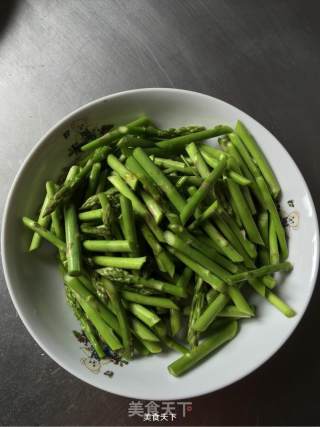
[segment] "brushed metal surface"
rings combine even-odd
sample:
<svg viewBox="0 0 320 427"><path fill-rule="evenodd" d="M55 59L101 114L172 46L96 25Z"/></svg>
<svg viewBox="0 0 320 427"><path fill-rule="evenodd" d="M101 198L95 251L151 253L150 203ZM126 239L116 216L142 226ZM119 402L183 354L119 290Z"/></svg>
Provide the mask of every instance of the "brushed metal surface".
<svg viewBox="0 0 320 427"><path fill-rule="evenodd" d="M0 202L3 207L8 190L21 163L40 136L59 119L82 104L103 95L132 88L147 87L177 87L208 93L232 103L250 114L274 133L290 152L306 178L318 209L320 200L319 179L319 163L320 147L318 132L320 104L319 7L317 1L287 0L260 2L249 0L104 0L1 0L0 8ZM44 355L21 324L10 301L1 271L0 307L0 425L126 425L143 424L139 418L127 418L128 400L99 391L70 376ZM317 330L320 321L319 292L317 288L309 309L297 331L281 351L259 370L238 383L216 393L193 400L193 412L187 417L176 422L181 425L320 425L318 386L320 379Z"/></svg>

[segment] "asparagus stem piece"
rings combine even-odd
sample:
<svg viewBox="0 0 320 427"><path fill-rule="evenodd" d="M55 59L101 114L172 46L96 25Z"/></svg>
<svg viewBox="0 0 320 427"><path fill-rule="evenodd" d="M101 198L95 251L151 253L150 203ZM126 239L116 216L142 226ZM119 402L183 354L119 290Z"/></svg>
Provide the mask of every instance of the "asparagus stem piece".
<svg viewBox="0 0 320 427"><path fill-rule="evenodd" d="M259 169L253 159L250 155L245 145L244 145L242 141L237 134L232 133L231 135L230 133L230 138L233 145L235 146L246 165L250 171L251 173L255 178L261 175L261 173Z"/></svg>
<svg viewBox="0 0 320 427"><path fill-rule="evenodd" d="M83 316L79 319L81 324L82 329L88 340L97 354L100 359L102 359L106 356L104 351L95 335L94 331L87 319Z"/></svg>
<svg viewBox="0 0 320 427"><path fill-rule="evenodd" d="M97 194L104 192L106 188L107 181L107 177L109 173L108 169L103 169L100 174L97 184L95 192Z"/></svg>
<svg viewBox="0 0 320 427"><path fill-rule="evenodd" d="M60 240L64 241L65 239L64 227L63 226L60 219L61 215L60 209L56 209L56 210L52 212L51 216L52 226L53 224L54 233ZM49 199L52 198L56 190L56 186L55 185L52 181L48 181L46 184L46 189L47 195ZM63 251L59 251L59 256L62 261L65 257L65 252Z"/></svg>
<svg viewBox="0 0 320 427"><path fill-rule="evenodd" d="M275 278L274 277L270 275L267 275L260 278L263 283L267 288L272 289L276 286L277 282Z"/></svg>
<svg viewBox="0 0 320 427"><path fill-rule="evenodd" d="M257 222L258 226L262 237L266 247L268 247L269 243L269 228L268 221L269 223L268 213L267 211L263 211L258 215Z"/></svg>
<svg viewBox="0 0 320 427"><path fill-rule="evenodd" d="M192 162L195 166L201 177L204 179L208 177L210 173L209 169L197 146L194 142L192 142L185 148L187 152L190 157Z"/></svg>
<svg viewBox="0 0 320 427"><path fill-rule="evenodd" d="M101 218L104 225L109 229L111 235L112 217L112 211L111 206L105 193L100 193L99 195L98 193L98 198L101 205Z"/></svg>
<svg viewBox="0 0 320 427"><path fill-rule="evenodd" d="M162 348L160 344L156 342L149 341L140 339L140 341L150 353L155 354L162 352Z"/></svg>
<svg viewBox="0 0 320 427"><path fill-rule="evenodd" d="M280 258L278 244L276 231L274 221L271 217L269 231L269 242L270 260L270 264L277 264L280 262Z"/></svg>
<svg viewBox="0 0 320 427"><path fill-rule="evenodd" d="M246 201L237 184L235 184L231 179L227 179L228 188L237 208L240 217L243 225L251 241L258 244L263 246L264 243L257 227L255 223L249 208Z"/></svg>
<svg viewBox="0 0 320 427"><path fill-rule="evenodd" d="M162 230L158 226L143 204L134 193L119 176L113 176L108 178L109 180L119 191L122 194L130 200L132 204L134 211L139 215L143 217L146 223L150 229L156 237L158 241L163 242L164 240Z"/></svg>
<svg viewBox="0 0 320 427"><path fill-rule="evenodd" d="M282 259L287 259L288 255L288 249L286 239L285 231L281 223L280 217L278 213L277 209L270 193L266 183L262 177L257 177L256 181L260 189L264 199L267 209L270 214L270 220L274 221L274 226L276 231L281 251Z"/></svg>
<svg viewBox="0 0 320 427"><path fill-rule="evenodd" d="M161 245L154 237L153 235L145 225L141 225L141 232L144 238L152 250L156 261L160 271L167 272L173 278L175 271L175 265L164 248Z"/></svg>
<svg viewBox="0 0 320 427"><path fill-rule="evenodd" d="M98 274L103 276L114 282L119 282L123 284L131 284L152 289L170 294L184 299L187 295L184 289L173 284L150 278L146 278L130 274L124 270L120 269L110 268L105 268L96 270Z"/></svg>
<svg viewBox="0 0 320 427"><path fill-rule="evenodd" d="M25 226L35 232L55 246L61 251L66 251L66 246L65 242L61 240L54 234L43 227L33 220L27 217L23 217L22 220Z"/></svg>
<svg viewBox="0 0 320 427"><path fill-rule="evenodd" d="M223 252L225 256L235 263L243 261L243 257L219 232L212 224L207 221L203 224L203 228L210 238Z"/></svg>
<svg viewBox="0 0 320 427"><path fill-rule="evenodd" d="M168 231L166 231L164 235L168 245L176 249L193 260L194 262L198 263L203 267L207 269L215 276L221 280L217 280L217 283L221 283L225 281L229 276L228 272L205 255L199 251L187 245L186 242L181 239L176 235Z"/></svg>
<svg viewBox="0 0 320 427"><path fill-rule="evenodd" d="M132 156L131 156L129 157L128 157L126 162L126 166L138 179L141 183L143 188L146 192L152 196L152 198L158 202L160 202L162 197L160 192L156 184L136 159Z"/></svg>
<svg viewBox="0 0 320 427"><path fill-rule="evenodd" d="M85 312L88 318L93 324L97 330L99 334L108 346L114 351L119 349L123 347L122 346L118 339L109 326L105 323L100 314L100 311L97 311L96 307L101 307L101 305L94 297L81 283L78 279L69 275L65 275L64 280L67 285L74 293L79 303ZM107 312L105 308L104 312Z"/></svg>
<svg viewBox="0 0 320 427"><path fill-rule="evenodd" d="M207 303L210 304L219 294L219 292L212 288L207 292L206 297Z"/></svg>
<svg viewBox="0 0 320 427"><path fill-rule="evenodd" d="M225 292L226 288L225 284L216 276L211 273L208 269L200 265L196 262L173 247L169 247L169 251L177 258L188 267L201 277L205 282L209 283L212 287L220 292Z"/></svg>
<svg viewBox="0 0 320 427"><path fill-rule="evenodd" d="M72 290L77 296L78 301L80 299L84 301L89 305L90 305L93 311L94 312L101 317L102 320L113 330L119 335L120 331L119 324L116 318L101 302L97 300L94 296L81 282L82 276L77 277L73 277L68 275L64 275L64 281Z"/></svg>
<svg viewBox="0 0 320 427"><path fill-rule="evenodd" d="M224 211L220 211L221 215L223 219L227 224L230 228L236 237L239 241L243 248L251 258L255 259L257 255L257 251L255 245L247 239L244 236L242 232L233 218Z"/></svg>
<svg viewBox="0 0 320 427"><path fill-rule="evenodd" d="M124 126L121 126L115 129L108 132L104 135L82 146L80 150L85 151L95 149L104 145L109 144L119 139L124 135L128 133L133 127L143 125L149 122L149 119L144 116L139 118L132 122L131 122Z"/></svg>
<svg viewBox="0 0 320 427"><path fill-rule="evenodd" d="M123 257L101 256L96 256L92 258L95 264L105 267L112 267L128 269L140 270L142 266L145 262L147 258L145 257L127 258Z"/></svg>
<svg viewBox="0 0 320 427"><path fill-rule="evenodd" d="M96 209L79 213L78 215L78 219L81 221L85 221L89 222L92 221L101 220L102 218L103 211L100 207L100 209Z"/></svg>
<svg viewBox="0 0 320 427"><path fill-rule="evenodd" d="M195 331L193 327L195 323L202 313L204 306L205 300L205 296L203 286L203 280L199 277L198 277L195 285L194 292L191 304L190 314L189 315L187 335L187 340L193 350L198 345L199 337L199 332Z"/></svg>
<svg viewBox="0 0 320 427"><path fill-rule="evenodd" d="M94 153L92 157L88 160L84 167L80 169L79 173L73 174L76 176L68 176L65 182L58 190L54 195L53 199L50 199L47 207L44 212L43 216L49 215L59 206L69 200L79 185L87 176L89 174L94 163L103 161L108 151L108 147L102 147L101 149L97 149Z"/></svg>
<svg viewBox="0 0 320 427"><path fill-rule="evenodd" d="M189 353L189 351L186 347L179 343L169 336L164 336L166 337L162 337L161 340L168 348L183 354L185 354Z"/></svg>
<svg viewBox="0 0 320 427"><path fill-rule="evenodd" d="M136 335L137 336L138 336L143 340L145 340L153 342L160 342L159 338L155 335L153 331L146 326L139 320L135 318L132 316L130 319L130 323L132 328Z"/></svg>
<svg viewBox="0 0 320 427"><path fill-rule="evenodd" d="M228 288L228 294L231 299L235 305L241 312L246 314L250 316L254 316L254 313L252 309L243 296L239 288L235 287L236 286L232 286Z"/></svg>
<svg viewBox="0 0 320 427"><path fill-rule="evenodd" d="M210 219L212 216L216 211L218 207L218 202L216 199L212 204L201 213L200 216L191 223L188 228L191 231L198 227L199 225L208 219Z"/></svg>
<svg viewBox="0 0 320 427"><path fill-rule="evenodd" d="M120 193L131 201L133 208L136 212L138 214L142 216L143 216L147 213L146 209L143 204L133 191L129 188L125 182L121 177L117 175L112 175L114 176L109 176L108 179L111 183Z"/></svg>
<svg viewBox="0 0 320 427"><path fill-rule="evenodd" d="M207 356L221 346L229 341L234 338L238 330L238 326L237 321L233 320L223 326L214 332L207 338L202 342L193 350L191 352L184 355L169 365L168 369L171 374L175 376L180 376L184 374L191 369L198 363Z"/></svg>
<svg viewBox="0 0 320 427"><path fill-rule="evenodd" d="M170 326L171 334L172 336L176 336L180 331L182 327L182 322L181 311L172 309L170 309Z"/></svg>
<svg viewBox="0 0 320 427"><path fill-rule="evenodd" d="M192 166L187 166L182 162L175 160L164 158L159 157L155 157L153 156L152 160L154 163L156 165L163 168L169 168L173 171L183 172L186 175L195 175L196 171Z"/></svg>
<svg viewBox="0 0 320 427"><path fill-rule="evenodd" d="M227 279L228 284L232 284L248 280L248 278L266 276L264 275L270 274L281 271L286 272L290 272L293 268L292 264L290 262L286 261L287 262L284 262L272 265L267 265L256 269L243 272L232 275Z"/></svg>
<svg viewBox="0 0 320 427"><path fill-rule="evenodd" d="M287 317L293 317L296 313L291 307L286 304L283 300L270 290L265 287L257 278L250 278L248 281L249 283L255 291L263 297Z"/></svg>
<svg viewBox="0 0 320 427"><path fill-rule="evenodd" d="M203 157L204 157L204 154L207 154L209 156L217 161L218 162L211 167L215 168L216 167L220 158L221 154L221 150L210 145L205 143L200 143L199 145L199 149Z"/></svg>
<svg viewBox="0 0 320 427"><path fill-rule="evenodd" d="M241 186L245 186L244 187L251 185L251 181L245 177L243 175L232 170L231 169L228 173L228 176L236 183ZM252 212L252 208L251 203L253 204L253 200L250 204L250 208ZM230 160L232 159L228 159L228 163ZM254 213L253 211L252 213ZM245 189L244 190L245 192Z"/></svg>
<svg viewBox="0 0 320 427"><path fill-rule="evenodd" d="M247 253L243 247L237 236L232 230L221 215L214 215L214 219L215 223L221 232L229 242L232 242L232 244L235 249L242 257L244 261L244 265L249 268L254 268L255 266L254 262L252 260Z"/></svg>
<svg viewBox="0 0 320 427"><path fill-rule="evenodd" d="M153 199L151 195L145 191L141 191L141 196L143 200L149 211L153 217L156 223L158 224L162 221L163 215L164 213L162 208L155 199Z"/></svg>
<svg viewBox="0 0 320 427"><path fill-rule="evenodd" d="M228 259L218 253L217 252L214 246L212 246L212 241L204 236L200 236L194 237L192 234L185 230L177 234L181 239L185 241L185 243L190 245L214 261L226 270L232 273L236 273L238 271L238 267L232 262Z"/></svg>
<svg viewBox="0 0 320 427"><path fill-rule="evenodd" d="M170 201L177 210L179 212L181 212L185 205L185 201L167 177L163 173L159 167L155 165L145 152L140 148L136 148L133 153L133 156L148 173L161 190L164 192Z"/></svg>
<svg viewBox="0 0 320 427"><path fill-rule="evenodd" d="M93 208L97 208L99 204L101 204L99 198L101 194L105 195L110 203L112 205L116 206L118 203L118 191L116 188L112 187L105 191L99 192L98 192L90 197L80 206L79 210L83 211L84 210L89 210ZM108 182L107 177L106 178L106 182Z"/></svg>
<svg viewBox="0 0 320 427"><path fill-rule="evenodd" d="M242 122L238 121L235 130L254 159L256 163L261 171L271 190L272 194L275 199L279 196L281 190L279 183L270 166L263 152L258 145L252 136Z"/></svg>
<svg viewBox="0 0 320 427"><path fill-rule="evenodd" d="M97 162L92 165L92 167L89 175L88 186L85 195L85 199L86 199L94 194L95 194L96 190L99 180L101 169L101 162Z"/></svg>
<svg viewBox="0 0 320 427"><path fill-rule="evenodd" d="M131 251L129 243L127 240L86 240L84 241L83 242L83 246L86 250L96 252L129 252Z"/></svg>
<svg viewBox="0 0 320 427"><path fill-rule="evenodd" d="M81 271L81 255L80 236L78 227L76 210L74 204L69 204L64 207L65 234L66 238L66 254L68 269L68 273L72 276L76 276L80 275Z"/></svg>
<svg viewBox="0 0 320 427"><path fill-rule="evenodd" d="M86 234L98 237L102 237L106 239L110 237L110 231L109 227L104 226L106 225L93 226L89 223L83 223L81 224L80 225L80 229L83 234Z"/></svg>
<svg viewBox="0 0 320 427"><path fill-rule="evenodd" d="M128 291L122 291L122 296L125 300L136 303L144 305L148 305L156 307L159 307L167 309L175 309L179 310L179 307L171 300L167 298L151 296L144 295Z"/></svg>
<svg viewBox="0 0 320 427"><path fill-rule="evenodd" d="M223 294L219 294L208 306L205 310L197 320L193 326L196 331L205 331L208 327L215 319L228 303L230 299L228 295Z"/></svg>
<svg viewBox="0 0 320 427"><path fill-rule="evenodd" d="M233 131L229 126L220 125L216 126L216 127L186 135L181 136L158 142L155 148L161 149L166 151L167 155L179 152L184 150L185 146L192 142L202 141L203 140L213 138ZM151 148L147 151L151 154L156 154L155 150Z"/></svg>
<svg viewBox="0 0 320 427"><path fill-rule="evenodd" d="M200 186L203 181L203 180L201 177L197 176L183 176L177 180L176 184L176 188L179 188L184 187L184 186L189 184L194 185L197 187Z"/></svg>
<svg viewBox="0 0 320 427"><path fill-rule="evenodd" d="M39 225L46 229L49 227L51 221L51 217L49 216L44 216L44 214L46 210L49 203L50 198L49 198L47 193L46 193L37 221ZM29 252L35 250L39 248L41 243L41 238L40 234L35 232L33 235L29 248Z"/></svg>
<svg viewBox="0 0 320 427"><path fill-rule="evenodd" d="M152 327L161 321L160 317L154 312L140 304L136 303L128 303L128 302L124 300L123 302L126 309L132 313L136 317L148 326Z"/></svg>
<svg viewBox="0 0 320 427"><path fill-rule="evenodd" d="M132 337L130 331L128 319L124 308L121 302L120 296L116 288L112 282L103 277L102 282L110 299L112 305L114 309L119 323L120 331L125 352L125 357L131 358L133 352L132 341Z"/></svg>
<svg viewBox="0 0 320 427"><path fill-rule="evenodd" d="M132 129L132 133L139 135L149 136L154 138L165 139L172 138L178 136L189 134L200 131L205 130L205 127L201 126L195 126L190 126L178 128L172 128L163 130L152 126L136 127Z"/></svg>
<svg viewBox="0 0 320 427"><path fill-rule="evenodd" d="M235 305L228 305L222 310L220 312L218 316L218 317L229 318L234 318L238 319L245 318L249 318L253 316L252 314L245 313L237 308ZM255 313L254 307L252 306L250 306L252 313Z"/></svg>
<svg viewBox="0 0 320 427"><path fill-rule="evenodd" d="M150 147L154 146L154 141L149 140L129 134L122 137L117 144L117 145L124 154L127 155L127 153L131 153L132 149L138 146L143 147Z"/></svg>
<svg viewBox="0 0 320 427"><path fill-rule="evenodd" d="M248 167L240 155L238 151L234 145L230 142L226 145L226 150L239 166L241 171L242 171L246 178L250 180L251 182L250 186L256 197L263 208L265 207L263 198L261 192L258 187L254 177L250 171Z"/></svg>
<svg viewBox="0 0 320 427"><path fill-rule="evenodd" d="M195 210L204 199L207 195L210 190L221 175L226 165L226 156L222 156L218 166L210 173L202 183L198 189L194 194L188 201L181 212L180 216L183 226L193 214Z"/></svg>
<svg viewBox="0 0 320 427"><path fill-rule="evenodd" d="M107 158L107 162L110 167L122 178L123 178L130 187L135 191L138 181L137 177L120 162L113 154L109 154Z"/></svg>
<svg viewBox="0 0 320 427"><path fill-rule="evenodd" d="M182 273L178 279L175 286L183 288L185 290L187 290L193 274L192 270L187 267L185 267Z"/></svg>
<svg viewBox="0 0 320 427"><path fill-rule="evenodd" d="M131 201L122 195L120 196L121 216L123 223L124 234L128 242L132 257L138 257L140 252L139 248L139 244L137 236L135 221L135 218Z"/></svg>
<svg viewBox="0 0 320 427"><path fill-rule="evenodd" d="M148 356L151 354L149 350L146 348L141 339L140 339L133 334L133 345L134 349L138 355L138 357L143 357Z"/></svg>

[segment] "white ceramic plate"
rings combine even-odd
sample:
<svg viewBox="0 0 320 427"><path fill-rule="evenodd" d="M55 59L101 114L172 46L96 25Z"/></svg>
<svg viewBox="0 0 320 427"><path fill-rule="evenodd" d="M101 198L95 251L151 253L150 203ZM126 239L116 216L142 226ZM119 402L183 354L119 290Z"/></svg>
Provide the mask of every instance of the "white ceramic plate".
<svg viewBox="0 0 320 427"><path fill-rule="evenodd" d="M314 205L305 181L289 154L269 131L245 113L223 101L203 94L175 89L139 89L111 95L92 102L72 113L51 129L35 146L18 173L9 194L4 214L2 233L2 248L4 272L11 297L18 312L27 329L40 346L60 365L74 375L92 385L115 394L137 398L160 400L184 399L214 391L233 383L256 369L274 354L285 342L299 323L311 297L317 275L319 251L318 225ZM159 126L168 127L195 124L210 126L221 123L232 125L239 119L243 121L258 141L275 171L283 190L281 205L284 212L295 220L289 230L290 259L294 265L294 270L279 287L279 294L298 312L294 318L287 319L264 300L254 297L253 301L258 307L258 315L255 320L243 322L238 336L230 343L189 373L180 378L173 378L167 371L167 365L178 356L173 353L134 360L124 367L109 365L95 366L95 373L89 370L90 360L72 334L73 329L79 330L79 326L65 302L64 291L51 248L45 245L36 253L27 253L30 233L22 227L21 220L22 215L34 216L44 190L45 181L57 177L62 167L69 163L68 149L79 126L95 126L103 123L122 124L135 118L141 113L145 113L154 119ZM111 379L103 374L108 368L115 372ZM64 137L66 130L72 130L68 139Z"/></svg>

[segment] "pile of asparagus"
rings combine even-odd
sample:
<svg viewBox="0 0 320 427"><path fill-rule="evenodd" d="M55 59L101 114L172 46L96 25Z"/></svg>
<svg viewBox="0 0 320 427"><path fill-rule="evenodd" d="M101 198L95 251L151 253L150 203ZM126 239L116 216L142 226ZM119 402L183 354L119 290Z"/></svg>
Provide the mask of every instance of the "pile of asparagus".
<svg viewBox="0 0 320 427"><path fill-rule="evenodd" d="M257 293L289 318L296 313L272 291L276 284L273 272L289 272L293 266L286 260L288 256L286 236L277 207L280 191L280 186L263 153L242 122L238 122L234 130L228 126L221 125L211 128L192 126L174 129L159 129L146 117L141 117L127 125L113 128L107 133L81 147L82 156L73 162L62 185L47 181L46 193L37 222L24 216L23 223L34 232L29 251L37 249L44 238L58 249L58 259L65 286L66 298L80 322L83 330L99 358L105 358L104 346L128 359L138 355L147 355L162 352L166 347L183 354L168 367L170 373L177 376L182 375L210 353L234 337L238 329L238 319L255 317L255 307L248 302L250 290ZM204 142L217 136L220 149Z"/></svg>

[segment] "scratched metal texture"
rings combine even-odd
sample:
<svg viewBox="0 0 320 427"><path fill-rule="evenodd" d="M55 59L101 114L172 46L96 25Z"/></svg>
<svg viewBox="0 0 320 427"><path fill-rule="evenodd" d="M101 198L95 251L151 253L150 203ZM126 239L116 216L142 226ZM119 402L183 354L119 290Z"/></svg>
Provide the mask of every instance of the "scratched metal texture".
<svg viewBox="0 0 320 427"><path fill-rule="evenodd" d="M133 88L160 86L184 88L211 94L223 99L245 110L272 131L286 147L301 169L309 185L318 209L320 200L319 179L320 144L318 131L320 106L319 1L273 0L266 2L251 0L180 0L1 0L0 7L0 202L3 207L8 190L20 164L41 135L60 118L85 103L106 94ZM1 271L0 304L0 425L130 425L143 424L140 418L128 418L128 400L95 389L72 377L47 357L27 333L12 306ZM320 425L318 384L320 380L318 328L320 319L319 292L316 288L310 307L302 322L287 344L267 363L257 371L241 381L218 392L193 400L193 412L185 419L177 419L177 425Z"/></svg>

